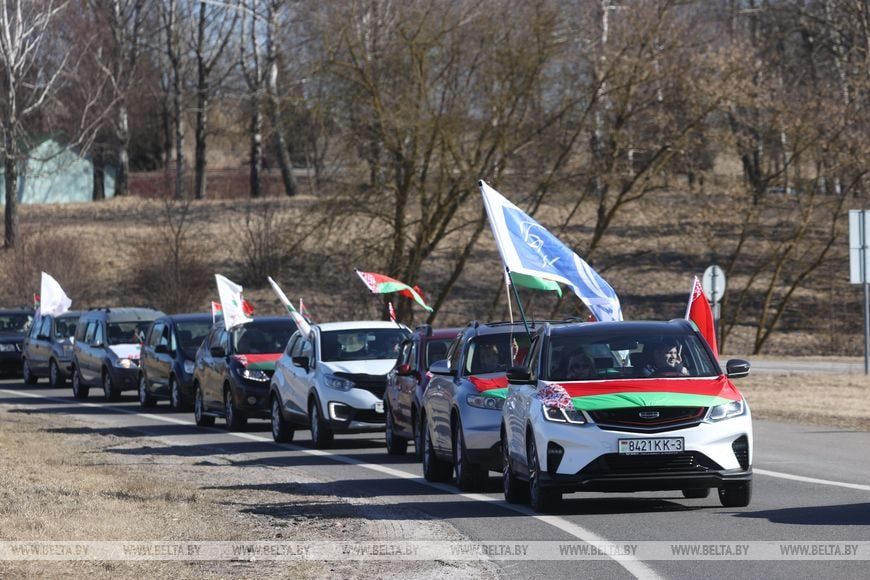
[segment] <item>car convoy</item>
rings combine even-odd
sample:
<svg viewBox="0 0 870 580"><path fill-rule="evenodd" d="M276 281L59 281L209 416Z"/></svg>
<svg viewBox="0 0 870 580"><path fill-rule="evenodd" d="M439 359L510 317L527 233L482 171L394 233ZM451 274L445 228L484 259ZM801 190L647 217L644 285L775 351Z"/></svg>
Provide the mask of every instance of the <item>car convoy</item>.
<svg viewBox="0 0 870 580"><path fill-rule="evenodd" d="M105 400L116 401L122 392L136 389L141 407L151 407L164 398L177 412L192 407L197 426L210 426L220 417L232 431L243 427L249 418L269 420L274 441L291 442L297 429L309 429L314 448L330 448L337 433L384 432L388 455L403 455L412 441L426 481L452 482L462 491L483 490L491 471L501 472L505 499L510 503L529 502L537 512L558 512L564 493L680 490L686 498L705 498L714 487L724 507L744 507L751 501L753 442L750 407L731 381L749 375L748 361L727 360L724 371L703 336L690 321L650 322L578 322L574 320L483 323L475 320L463 328L435 329L426 324L413 330L390 321L355 321L300 325L286 317L258 317L228 330L210 314L169 315L149 308L97 308L34 319L32 311L0 310L0 357L3 369L19 371L28 385L48 376L51 386L62 386L70 376L75 399L87 399L91 387L102 387ZM669 365L660 364L661 357L671 357Z"/></svg>

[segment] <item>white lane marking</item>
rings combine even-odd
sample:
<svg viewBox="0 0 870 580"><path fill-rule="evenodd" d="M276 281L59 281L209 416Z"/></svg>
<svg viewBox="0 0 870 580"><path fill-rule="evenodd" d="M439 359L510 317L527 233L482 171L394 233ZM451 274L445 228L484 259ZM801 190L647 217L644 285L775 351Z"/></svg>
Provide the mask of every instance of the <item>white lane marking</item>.
<svg viewBox="0 0 870 580"><path fill-rule="evenodd" d="M779 478L796 481L815 484L834 486L865 491L870 491L870 485L857 484L809 477L785 473L753 468L753 473L775 478Z"/></svg>

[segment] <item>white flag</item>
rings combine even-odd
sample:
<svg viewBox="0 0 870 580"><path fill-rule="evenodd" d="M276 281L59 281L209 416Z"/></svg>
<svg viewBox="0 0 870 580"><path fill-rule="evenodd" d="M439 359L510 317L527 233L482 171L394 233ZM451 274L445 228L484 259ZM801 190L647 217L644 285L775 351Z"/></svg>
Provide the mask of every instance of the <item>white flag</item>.
<svg viewBox="0 0 870 580"><path fill-rule="evenodd" d="M246 315L243 308L241 294L243 288L225 277L215 273L215 275L225 327L228 330L238 325L253 321L253 319Z"/></svg>
<svg viewBox="0 0 870 580"><path fill-rule="evenodd" d="M41 276L40 303L39 315L51 315L56 316L68 311L72 303L59 284L53 277L42 271Z"/></svg>
<svg viewBox="0 0 870 580"><path fill-rule="evenodd" d="M283 291L279 286L271 277L266 277L279 299L287 310L290 317L296 324L302 335L307 337L310 334L311 328L308 322L293 306Z"/></svg>

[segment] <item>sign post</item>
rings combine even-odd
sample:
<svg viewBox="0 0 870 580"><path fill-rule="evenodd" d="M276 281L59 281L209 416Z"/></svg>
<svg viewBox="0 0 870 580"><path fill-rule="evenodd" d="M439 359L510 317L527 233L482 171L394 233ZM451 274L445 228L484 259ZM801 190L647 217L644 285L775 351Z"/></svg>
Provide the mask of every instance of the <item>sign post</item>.
<svg viewBox="0 0 870 580"><path fill-rule="evenodd" d="M713 315L717 342L721 345L720 326L720 301L724 294L726 286L726 277L724 271L717 265L711 265L704 272L702 278L702 288L707 299L711 304L711 308Z"/></svg>
<svg viewBox="0 0 870 580"><path fill-rule="evenodd" d="M870 248L867 247L870 240L870 212L863 210L849 210L849 231L850 283L863 285L864 303L864 365L865 375L870 374L870 291L867 290L870 283Z"/></svg>

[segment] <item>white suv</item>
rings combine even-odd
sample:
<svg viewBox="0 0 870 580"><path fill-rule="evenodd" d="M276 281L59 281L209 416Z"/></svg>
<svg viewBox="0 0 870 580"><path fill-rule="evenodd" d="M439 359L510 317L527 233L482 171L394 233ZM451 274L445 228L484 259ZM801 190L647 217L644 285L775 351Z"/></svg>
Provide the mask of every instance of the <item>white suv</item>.
<svg viewBox="0 0 870 580"><path fill-rule="evenodd" d="M275 440L281 442L291 441L296 427L309 428L315 448L329 448L336 433L354 433L383 431L385 427L383 400L388 375L395 367L401 342L411 333L407 327L384 321L351 321L313 325L309 334L305 335L298 331L292 336L276 367L270 386L272 434Z"/></svg>

